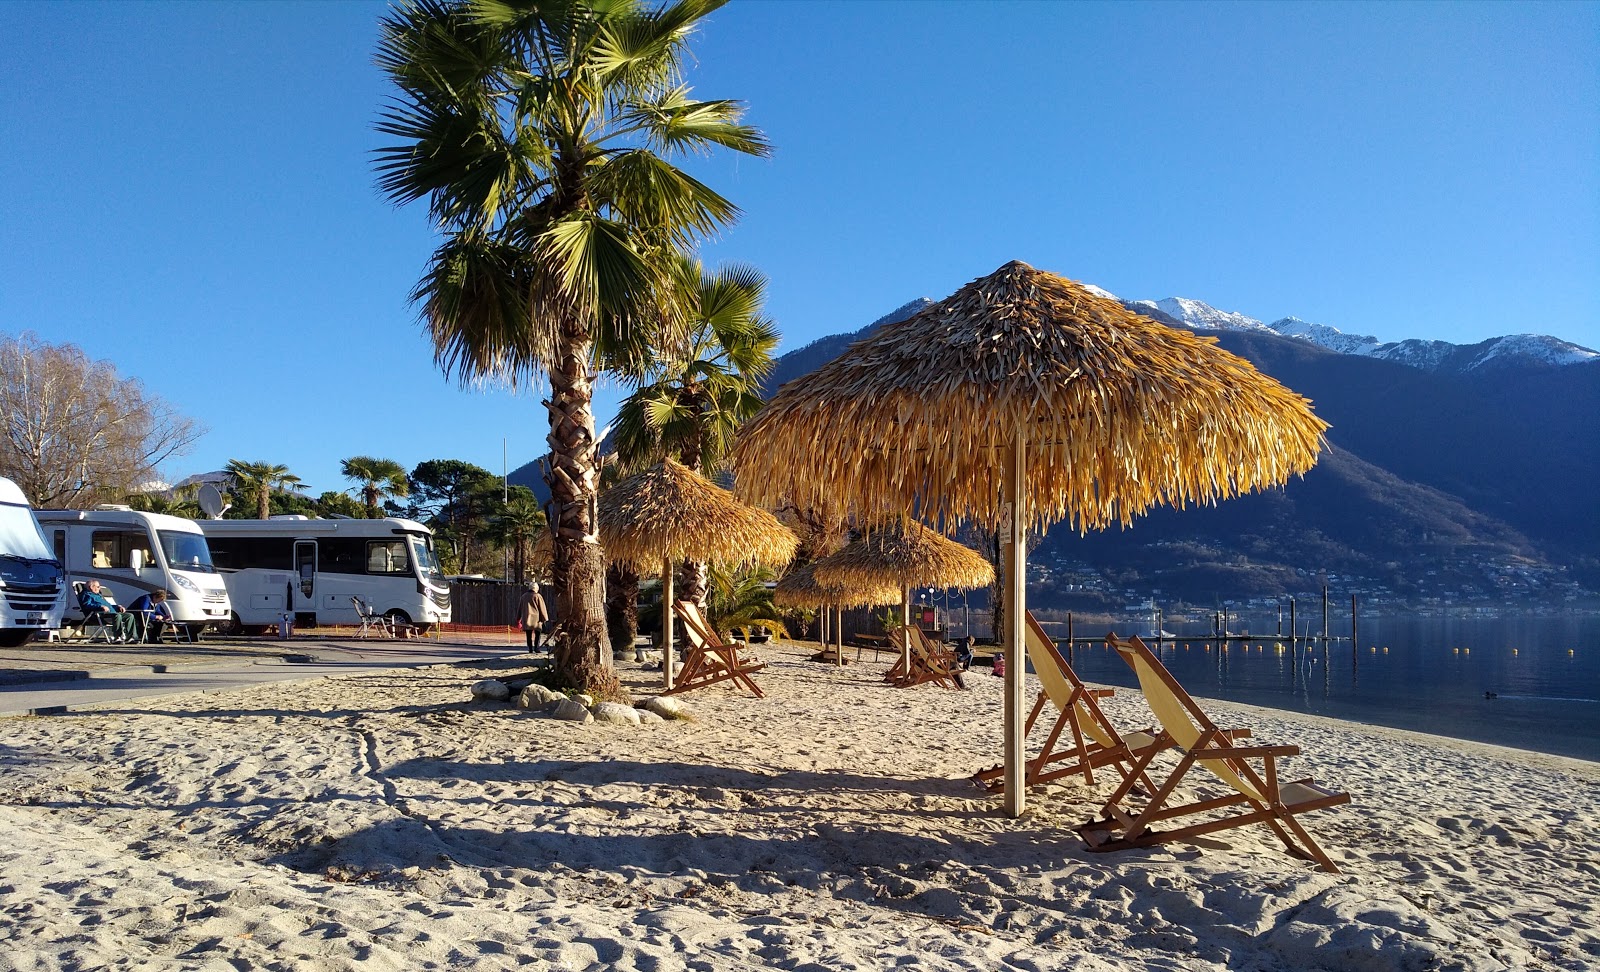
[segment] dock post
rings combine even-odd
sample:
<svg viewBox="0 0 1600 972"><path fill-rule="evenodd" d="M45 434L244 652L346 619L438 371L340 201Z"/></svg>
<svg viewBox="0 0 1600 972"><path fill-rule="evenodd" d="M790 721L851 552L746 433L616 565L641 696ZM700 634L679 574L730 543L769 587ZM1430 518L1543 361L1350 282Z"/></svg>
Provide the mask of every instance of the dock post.
<svg viewBox="0 0 1600 972"><path fill-rule="evenodd" d="M1357 595L1351 594L1351 636L1353 659L1358 652L1358 612Z"/></svg>
<svg viewBox="0 0 1600 972"><path fill-rule="evenodd" d="M1322 591L1322 611L1323 619L1322 638L1325 651L1325 661L1326 659L1326 650L1328 645L1330 632L1328 620L1329 616L1329 591L1328 586L1324 583Z"/></svg>
<svg viewBox="0 0 1600 972"><path fill-rule="evenodd" d="M1290 598L1290 629L1291 653L1297 649L1298 634L1299 630L1297 624L1297 603L1295 598Z"/></svg>
<svg viewBox="0 0 1600 972"><path fill-rule="evenodd" d="M1075 664L1075 658L1074 653L1075 649L1073 612L1069 612L1067 618L1067 630L1068 662L1069 666Z"/></svg>

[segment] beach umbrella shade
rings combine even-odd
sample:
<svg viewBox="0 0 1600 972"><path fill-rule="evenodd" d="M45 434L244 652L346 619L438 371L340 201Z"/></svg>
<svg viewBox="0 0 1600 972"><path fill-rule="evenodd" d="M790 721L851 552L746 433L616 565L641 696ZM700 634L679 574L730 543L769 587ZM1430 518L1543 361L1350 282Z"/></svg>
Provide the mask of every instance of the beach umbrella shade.
<svg viewBox="0 0 1600 972"><path fill-rule="evenodd" d="M1208 503L1284 482L1314 466L1327 425L1313 414L1309 402L1215 345L1215 339L1168 327L1128 310L1107 294L1014 261L905 320L884 326L805 378L785 385L744 429L731 455L741 497L764 505L854 509L861 514L920 518L935 523L976 522L1000 531L1005 569L1007 678L1005 708L1006 811L1016 817L1024 807L1022 730L1025 533L1064 521L1080 531L1124 523L1156 504Z"/></svg>
<svg viewBox="0 0 1600 972"><path fill-rule="evenodd" d="M689 559L733 565L759 562L774 567L785 565L794 555L799 539L770 512L745 504L677 461L667 459L604 490L598 500L598 521L601 541L609 561L629 564L642 575L658 569L662 572L663 597L662 640L666 688L673 686L672 655L673 574L676 563Z"/></svg>
<svg viewBox="0 0 1600 972"><path fill-rule="evenodd" d="M817 563L814 572L821 583L837 586L889 585L897 589L902 605L902 622L910 625L910 588L924 586L971 588L990 585L994 579L993 566L977 552L913 520L898 520L870 528L864 536ZM909 642L902 646L902 660L909 665Z"/></svg>
<svg viewBox="0 0 1600 972"><path fill-rule="evenodd" d="M816 575L817 560L786 572L774 588L774 603L781 607L816 607L825 611L831 608L841 613L834 630L836 643L836 662L842 666L842 612L844 608L865 607L892 604L901 598L901 593L890 585L873 584L855 585L830 585L820 582Z"/></svg>

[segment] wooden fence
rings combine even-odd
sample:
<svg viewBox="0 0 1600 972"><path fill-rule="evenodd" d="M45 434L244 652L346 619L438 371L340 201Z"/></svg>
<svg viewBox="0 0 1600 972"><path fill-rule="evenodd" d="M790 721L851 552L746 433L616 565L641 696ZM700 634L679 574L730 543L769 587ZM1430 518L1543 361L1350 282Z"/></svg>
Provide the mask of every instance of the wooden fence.
<svg viewBox="0 0 1600 972"><path fill-rule="evenodd" d="M497 580L455 579L450 581L451 617L453 624L476 626L504 626L516 623L519 617L518 606L525 588L523 584ZM545 586L541 591L553 617L554 611L553 590Z"/></svg>

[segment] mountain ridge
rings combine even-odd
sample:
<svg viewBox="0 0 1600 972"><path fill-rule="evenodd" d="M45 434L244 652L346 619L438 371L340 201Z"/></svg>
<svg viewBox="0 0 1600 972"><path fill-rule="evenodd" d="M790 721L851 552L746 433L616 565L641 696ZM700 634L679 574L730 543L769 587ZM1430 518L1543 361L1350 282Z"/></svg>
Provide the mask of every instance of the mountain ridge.
<svg viewBox="0 0 1600 972"><path fill-rule="evenodd" d="M1485 367L1496 368L1511 364L1571 365L1600 361L1600 353L1554 336L1523 333L1503 335L1465 346L1439 340L1409 339L1383 343L1374 336L1350 333L1329 325L1309 322L1290 315L1268 324L1239 313L1220 310L1202 301L1175 296L1157 301L1118 299L1125 307L1164 322L1221 331L1268 332L1305 341L1336 352L1394 361L1423 370L1470 371Z"/></svg>
<svg viewBox="0 0 1600 972"><path fill-rule="evenodd" d="M1077 552L1088 552L1106 578L1157 577L1192 596L1223 596L1289 582L1309 570L1338 571L1346 584L1400 599L1530 597L1552 600L1590 596L1600 585L1600 508L1593 485L1600 480L1600 436L1594 435L1593 416L1600 415L1600 354L1559 365L1519 348L1514 335L1470 345L1418 341L1394 343L1406 352L1381 355L1350 353L1196 301L1174 298L1170 307L1222 327L1183 322L1150 301L1133 307L1164 323L1216 336L1221 345L1312 401L1317 414L1331 423L1328 452L1308 476L1275 490L1189 511L1155 511L1132 527L1082 539L1061 528L1044 537L1040 561L1073 561ZM877 328L933 302L917 300L854 332L828 336L782 356L767 383L767 393L813 370ZM1360 344L1366 339L1327 329ZM1216 590L1224 580L1238 591Z"/></svg>

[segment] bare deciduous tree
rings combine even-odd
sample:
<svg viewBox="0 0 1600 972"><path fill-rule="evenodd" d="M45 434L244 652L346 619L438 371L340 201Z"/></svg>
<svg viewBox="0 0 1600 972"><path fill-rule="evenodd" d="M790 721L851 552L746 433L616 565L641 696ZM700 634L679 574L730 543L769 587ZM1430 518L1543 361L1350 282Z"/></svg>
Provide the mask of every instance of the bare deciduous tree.
<svg viewBox="0 0 1600 972"><path fill-rule="evenodd" d="M185 453L205 430L160 398L147 392L137 379L120 378L113 363L93 360L73 344L51 345L27 331L18 337L0 336L0 474L15 481L38 507L63 508L119 500L154 478L156 466L171 456Z"/></svg>

